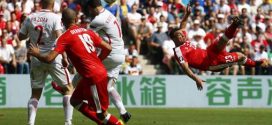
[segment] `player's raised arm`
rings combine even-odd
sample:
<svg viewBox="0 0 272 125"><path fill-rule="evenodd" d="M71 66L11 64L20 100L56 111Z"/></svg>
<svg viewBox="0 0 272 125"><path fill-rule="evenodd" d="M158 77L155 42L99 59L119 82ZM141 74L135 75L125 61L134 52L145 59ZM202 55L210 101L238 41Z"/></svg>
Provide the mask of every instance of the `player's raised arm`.
<svg viewBox="0 0 272 125"><path fill-rule="evenodd" d="M189 5L187 5L185 14L184 15L181 21L180 25L180 29L185 29L186 27L187 22L189 15L190 17L191 11L191 6Z"/></svg>
<svg viewBox="0 0 272 125"><path fill-rule="evenodd" d="M180 65L182 68L182 69L185 73L185 74L195 81L197 86L198 90L202 90L203 88L203 83L204 81L198 77L198 76L193 73L189 66L187 62L183 62L185 63L180 63Z"/></svg>

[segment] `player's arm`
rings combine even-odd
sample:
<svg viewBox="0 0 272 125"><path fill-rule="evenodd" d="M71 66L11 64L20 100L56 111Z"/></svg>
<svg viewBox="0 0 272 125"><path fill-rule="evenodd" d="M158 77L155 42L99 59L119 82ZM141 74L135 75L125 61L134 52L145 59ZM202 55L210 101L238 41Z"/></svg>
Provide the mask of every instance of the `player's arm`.
<svg viewBox="0 0 272 125"><path fill-rule="evenodd" d="M22 21L19 33L18 37L20 41L23 40L27 39L28 37L28 27L27 29L29 22L29 18L25 18L27 19L24 19L24 21Z"/></svg>
<svg viewBox="0 0 272 125"><path fill-rule="evenodd" d="M28 50L28 54L29 54L35 57L41 61L46 63L50 63L57 57L59 53L55 51L50 51L50 53L46 54L41 54L39 49L38 45L31 43L30 42L30 46Z"/></svg>
<svg viewBox="0 0 272 125"><path fill-rule="evenodd" d="M67 56L67 55L64 51L62 54L62 66L64 67L68 67L69 63ZM56 30L55 33L56 37L58 38L62 35L62 31L60 30Z"/></svg>
<svg viewBox="0 0 272 125"><path fill-rule="evenodd" d="M28 37L28 35L26 35L20 32L18 37L20 41L23 40L27 39Z"/></svg>
<svg viewBox="0 0 272 125"><path fill-rule="evenodd" d="M185 14L182 19L180 25L180 29L186 29L187 22L188 18L189 17L191 13L191 9L190 5L187 5Z"/></svg>
<svg viewBox="0 0 272 125"><path fill-rule="evenodd" d="M97 46L100 48L101 48L101 52L99 56L98 56L100 60L104 60L110 53L112 49L112 48L109 44L104 41L100 41L102 42Z"/></svg>
<svg viewBox="0 0 272 125"><path fill-rule="evenodd" d="M204 81L198 77L198 76L193 73L189 66L187 62L183 62L185 63L180 63L180 65L183 70L187 76L188 76L195 81L197 86L198 90L202 90L203 89L203 85L202 85Z"/></svg>

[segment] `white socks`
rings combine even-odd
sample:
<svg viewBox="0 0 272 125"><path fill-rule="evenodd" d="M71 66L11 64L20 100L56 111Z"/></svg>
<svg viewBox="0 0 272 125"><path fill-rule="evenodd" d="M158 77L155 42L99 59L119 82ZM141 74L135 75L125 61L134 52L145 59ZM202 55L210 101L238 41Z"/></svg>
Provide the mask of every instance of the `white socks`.
<svg viewBox="0 0 272 125"><path fill-rule="evenodd" d="M116 89L112 86L112 88L111 86L108 90L109 95L111 99L111 100L116 107L119 111L120 114L125 114L127 112L122 101L121 97Z"/></svg>
<svg viewBox="0 0 272 125"><path fill-rule="evenodd" d="M38 100L35 98L31 98L28 103L28 125L34 125L35 121L36 113L37 112Z"/></svg>
<svg viewBox="0 0 272 125"><path fill-rule="evenodd" d="M71 95L64 95L63 98L63 106L65 118L65 124L70 125L72 125L72 121L73 109L72 104L71 106L70 101Z"/></svg>

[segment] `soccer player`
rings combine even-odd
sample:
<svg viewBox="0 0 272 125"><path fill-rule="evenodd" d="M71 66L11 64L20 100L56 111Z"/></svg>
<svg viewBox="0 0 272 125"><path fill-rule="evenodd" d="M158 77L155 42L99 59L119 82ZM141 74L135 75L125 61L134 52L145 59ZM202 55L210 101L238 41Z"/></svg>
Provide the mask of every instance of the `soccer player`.
<svg viewBox="0 0 272 125"><path fill-rule="evenodd" d="M111 46L105 42L91 30L87 30L76 25L76 12L70 9L65 9L62 13L62 21L67 31L58 38L57 43L55 49L51 51L47 54L41 54L37 45L31 44L31 46L28 53L36 57L41 61L49 63L54 60L57 56L59 54L66 52L69 58L81 77L80 81L75 89L71 98L71 104L78 110L83 114L90 119L94 121L99 125L105 124L108 125L121 125L123 124L121 120L120 121L115 117L107 112L109 104L109 99L107 89L107 83L108 81L107 72L102 62L109 54L111 51ZM100 48L101 52L99 56L97 56L96 47Z"/></svg>
<svg viewBox="0 0 272 125"><path fill-rule="evenodd" d="M28 103L28 125L34 125L35 121L38 104L47 76L50 74L53 80L57 82L64 90L63 103L64 112L65 116L65 125L71 125L72 123L73 108L70 103L70 99L73 91L73 87L70 81L70 75L65 67L68 65L67 57L63 54L64 58L60 55L53 61L49 64L44 63L40 62L37 58L31 56L31 75L30 73L31 80L31 84L32 90L31 97ZM31 44L32 43L39 44L41 54L42 53L46 53L53 49L55 45L55 41L62 33L62 29L61 18L56 14L52 12L55 0L42 0L41 3L42 9L40 12L36 12L29 15L27 17L24 21L20 30L19 39L21 40L29 38Z"/></svg>
<svg viewBox="0 0 272 125"><path fill-rule="evenodd" d="M230 53L226 52L225 48L228 43L228 41L234 37L237 29L241 24L241 20L237 17L233 17L233 21L229 27L224 32L223 36L220 36L213 41L211 45L207 47L207 50L200 49L195 46L188 41L187 37L187 33L185 29L186 27L187 20L190 15L191 11L191 7L187 6L185 14L181 22L180 27L172 30L169 35L172 40L174 41L176 48L174 48L175 59L179 64L185 73L187 75L195 81L198 89L202 90L204 81L192 72L189 66L195 68L206 71L206 70L213 71L220 71L236 63L245 65L246 66L254 67L263 63L264 61L255 62L248 58L243 54L238 52L234 52Z"/></svg>
<svg viewBox="0 0 272 125"><path fill-rule="evenodd" d="M87 16L92 18L92 21L90 25L90 28L98 33L102 37L104 41L108 42L111 46L112 50L108 57L104 60L103 59L103 63L106 67L109 79L108 84L108 92L111 99L111 100L117 108L123 121L126 122L131 118L131 113L127 112L122 101L121 97L118 92L114 87L116 82L118 78L119 72L121 68L121 65L124 63L125 59L124 42L122 38L122 30L118 21L114 15L110 12L102 7L101 2L100 0L86 0L84 4L83 2L85 1L81 1L83 6L84 12ZM78 78L79 80L80 78L77 74L73 80L73 84L75 84ZM55 85L53 84L53 86L57 86Z"/></svg>

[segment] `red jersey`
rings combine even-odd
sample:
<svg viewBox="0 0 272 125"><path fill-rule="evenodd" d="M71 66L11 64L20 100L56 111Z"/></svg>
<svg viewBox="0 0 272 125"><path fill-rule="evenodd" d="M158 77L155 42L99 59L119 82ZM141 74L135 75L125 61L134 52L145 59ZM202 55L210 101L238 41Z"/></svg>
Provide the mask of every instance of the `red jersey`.
<svg viewBox="0 0 272 125"><path fill-rule="evenodd" d="M194 68L206 70L208 68L204 65L206 64L207 52L208 51L198 48L189 41L186 41L184 44L178 47L174 48L174 50L175 56L179 64L180 63L188 62L189 65Z"/></svg>
<svg viewBox="0 0 272 125"><path fill-rule="evenodd" d="M99 59L95 50L95 47L100 44L101 44L102 39L93 32L94 31L84 29L77 26L72 26L63 34L58 38L55 49L54 50L59 53L63 53L64 51L66 52L68 57L71 61L72 63L75 67L78 73L82 76L86 78L90 78L94 80L98 80L101 75L107 75L106 70L100 59Z"/></svg>
<svg viewBox="0 0 272 125"><path fill-rule="evenodd" d="M237 53L233 52L234 53L227 53L225 49L221 50L218 50L217 46L218 42L219 39L215 39L207 48L207 50L205 50L198 48L194 45L193 45L188 41L187 41L182 45L178 47L174 48L175 57L179 64L181 64L185 62L188 62L189 66L202 70L206 70L217 71L221 70L227 67L234 62L236 62L238 61L238 57Z"/></svg>

